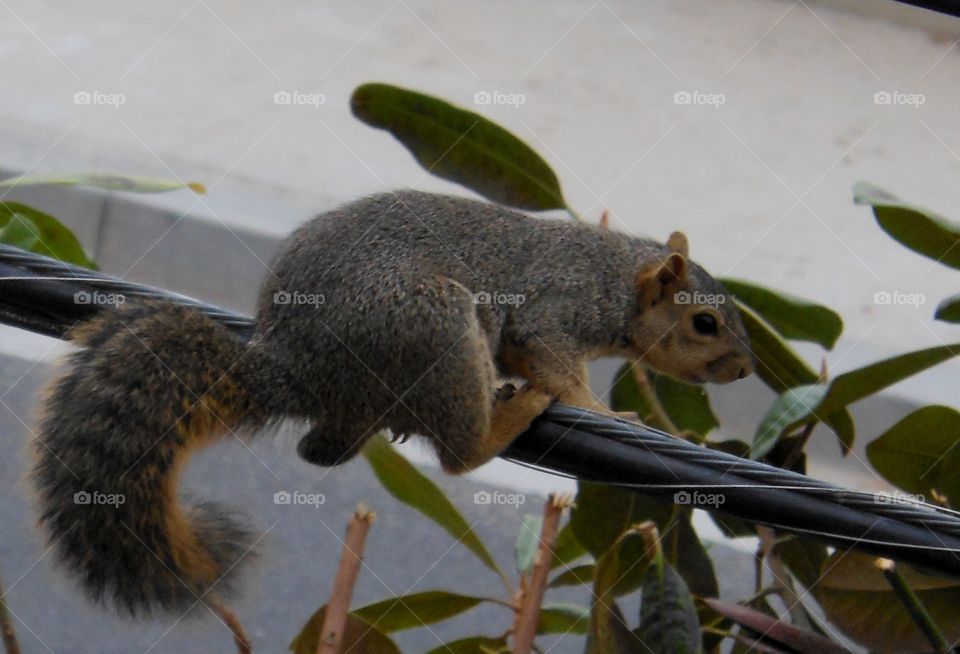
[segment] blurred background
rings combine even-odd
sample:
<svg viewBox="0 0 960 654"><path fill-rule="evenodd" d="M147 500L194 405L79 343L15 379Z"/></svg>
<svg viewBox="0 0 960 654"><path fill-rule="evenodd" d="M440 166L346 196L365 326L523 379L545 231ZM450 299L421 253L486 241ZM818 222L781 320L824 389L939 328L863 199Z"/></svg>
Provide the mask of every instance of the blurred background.
<svg viewBox="0 0 960 654"><path fill-rule="evenodd" d="M72 170L137 174L203 182L210 192L138 196L73 189L14 190L6 199L27 200L68 223L103 270L249 313L277 242L313 214L366 194L405 186L467 195L469 191L429 176L388 133L371 129L351 116L348 97L361 82L382 81L419 90L482 113L520 136L558 171L569 204L592 222L607 208L613 228L662 239L677 228L688 234L692 257L713 273L750 280L824 303L843 315L846 331L826 361L834 374L881 357L956 340L956 328L931 320L936 301L957 291L952 272L900 247L877 227L868 209L852 204L852 184L865 179L917 204L958 219L960 21L886 0L804 2L799 0L471 2L404 0L343 3L291 0L278 4L206 0L135 3L0 0L0 64L6 73L0 112L0 169L7 175ZM443 534L404 531L404 508L386 499L360 461L334 471L316 471L295 460L291 440L282 436L206 453L188 479L203 493L243 499L265 527L277 520L257 581L264 590L238 607L262 651L281 651L306 617L285 610L292 595L315 605L325 596L348 510L362 496L387 514L368 556L382 583L401 593L411 584L455 585L453 566L430 567L451 546ZM115 624L83 602L45 559L19 479L26 457L10 456L0 462L4 495L0 564L27 651L169 651L206 642L203 651L230 651L229 640L206 623ZM834 438L821 427L814 436L810 474L871 491L886 487L861 461L863 444L915 404L956 401L960 364L953 360L854 407L862 448L838 464ZM27 442L38 388L65 344L0 326L0 425L7 440ZM572 485L497 461L464 480L441 480L507 557L522 509L475 506L470 497L488 484L508 485L529 495L528 507L540 507L539 493ZM747 438L774 395L754 380L710 392L728 435ZM279 516L270 494L295 487L331 494L318 522L301 506ZM600 362L593 368L596 391L606 392L617 362ZM359 589L362 600L378 599L388 593L369 574ZM441 641L427 632L404 641L411 651L425 651ZM578 651L573 637L557 639L553 652ZM432 460L412 444L402 450L430 467ZM797 347L818 368L820 350ZM461 569L477 565L464 554ZM915 300L890 303L899 293Z"/></svg>

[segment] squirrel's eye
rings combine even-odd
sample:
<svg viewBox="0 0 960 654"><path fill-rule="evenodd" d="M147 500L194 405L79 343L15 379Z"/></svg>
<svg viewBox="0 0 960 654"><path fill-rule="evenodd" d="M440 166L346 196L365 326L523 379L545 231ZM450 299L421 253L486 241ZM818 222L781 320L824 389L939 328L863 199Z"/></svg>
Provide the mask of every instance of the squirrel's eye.
<svg viewBox="0 0 960 654"><path fill-rule="evenodd" d="M709 313L698 313L693 316L693 324L694 328L699 334L708 335L716 335L718 332L718 326L716 318Z"/></svg>

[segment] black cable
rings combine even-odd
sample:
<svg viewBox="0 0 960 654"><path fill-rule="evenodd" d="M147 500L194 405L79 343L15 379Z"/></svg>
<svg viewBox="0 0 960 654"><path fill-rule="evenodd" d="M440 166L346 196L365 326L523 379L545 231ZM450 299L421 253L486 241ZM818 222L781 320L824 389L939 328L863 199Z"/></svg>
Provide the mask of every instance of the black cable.
<svg viewBox="0 0 960 654"><path fill-rule="evenodd" d="M844 489L792 472L689 443L661 431L578 408L554 404L503 454L504 458L561 475L610 484L672 501L678 499L689 505L722 494L721 506L697 506L798 534L808 535L844 547L852 547L960 578L960 514L922 503L897 502L886 496ZM253 332L251 318L180 295L67 264L0 244L0 322L61 339L72 325L114 305L89 302L94 293L119 293L131 297L160 299L196 308L247 339Z"/></svg>

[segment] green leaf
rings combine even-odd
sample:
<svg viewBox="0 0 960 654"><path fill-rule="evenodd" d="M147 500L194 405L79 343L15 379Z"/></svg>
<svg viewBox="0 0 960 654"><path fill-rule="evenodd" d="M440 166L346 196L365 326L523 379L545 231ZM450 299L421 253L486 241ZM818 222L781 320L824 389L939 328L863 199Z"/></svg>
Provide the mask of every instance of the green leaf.
<svg viewBox="0 0 960 654"><path fill-rule="evenodd" d="M667 375L659 374L651 370L644 370L669 417L681 431L689 431L704 436L720 424L712 411L706 391L702 387L685 383ZM649 416L652 410L649 404L641 394L635 377L631 370L634 363L626 363L617 372L615 385L611 391L611 405L618 411L634 411L643 418Z"/></svg>
<svg viewBox="0 0 960 654"><path fill-rule="evenodd" d="M0 243L11 245L26 251L33 251L40 241L39 235L40 231L39 227L23 215L15 214L0 228Z"/></svg>
<svg viewBox="0 0 960 654"><path fill-rule="evenodd" d="M639 634L647 649L656 654L696 654L702 651L699 618L691 593L680 574L662 556L656 556L647 571L643 582Z"/></svg>
<svg viewBox="0 0 960 654"><path fill-rule="evenodd" d="M540 542L540 535L543 523L542 517L534 515L524 515L515 544L515 559L518 572L526 572L533 568Z"/></svg>
<svg viewBox="0 0 960 654"><path fill-rule="evenodd" d="M158 193L187 188L199 194L206 194L205 186L197 182L184 182L154 178L114 174L91 174L65 172L13 177L0 181L0 187L21 187L43 185L66 186L82 186L99 188L109 190L142 193Z"/></svg>
<svg viewBox="0 0 960 654"><path fill-rule="evenodd" d="M858 182L854 187L854 203L871 206L878 225L890 236L911 250L945 265L960 270L960 225L927 210L903 202L891 194L866 182Z"/></svg>
<svg viewBox="0 0 960 654"><path fill-rule="evenodd" d="M404 458L381 435L371 439L363 451L364 455L383 487L398 500L424 514L473 552L487 567L503 576L501 571L483 543L460 513L438 487Z"/></svg>
<svg viewBox="0 0 960 654"><path fill-rule="evenodd" d="M352 611L352 613L386 633L417 627L442 621L466 611L483 602L484 598L462 595L445 591L427 591L388 599Z"/></svg>
<svg viewBox="0 0 960 654"><path fill-rule="evenodd" d="M720 281L735 295L738 300L752 309L785 338L818 343L828 350L833 348L843 329L842 320L838 314L827 307L781 292L777 292L739 280L725 278Z"/></svg>
<svg viewBox="0 0 960 654"><path fill-rule="evenodd" d="M541 607L536 634L558 633L563 634L584 634L589 631L590 617L590 610L583 606L567 603L556 603Z"/></svg>
<svg viewBox="0 0 960 654"><path fill-rule="evenodd" d="M341 651L362 652L366 654L400 654L400 650L392 640L379 630L355 615L348 614L343 638ZM295 654L315 654L319 641L319 633L322 628L326 605L314 613L303 628L290 645L289 649Z"/></svg>
<svg viewBox="0 0 960 654"><path fill-rule="evenodd" d="M553 549L553 556L550 567L551 570L574 561L588 552L577 540L573 530L572 525L568 522L558 533L555 545Z"/></svg>
<svg viewBox="0 0 960 654"><path fill-rule="evenodd" d="M622 532L598 559L596 564L591 609L590 631L587 652L602 654L610 652L630 651L619 647L623 630L629 631L615 601L619 588L623 586L624 577L635 569L640 580L649 563L643 536L635 525Z"/></svg>
<svg viewBox="0 0 960 654"><path fill-rule="evenodd" d="M824 415L874 394L900 381L960 354L960 342L951 345L939 346L895 356L862 368L845 373L834 378L830 385L830 391L819 409Z"/></svg>
<svg viewBox="0 0 960 654"><path fill-rule="evenodd" d="M797 386L815 383L819 377L774 331L767 323L743 303L737 302L745 328L750 338L752 351L756 360L756 373L765 384L776 392L780 393Z"/></svg>
<svg viewBox="0 0 960 654"><path fill-rule="evenodd" d="M404 145L427 171L439 177L464 185L490 200L518 208L534 210L562 209L566 206L556 175L545 161L528 146L508 131L476 113L457 107L435 97L386 84L368 83L356 88L351 99L351 108L357 118L374 127L387 130Z"/></svg>
<svg viewBox="0 0 960 654"><path fill-rule="evenodd" d="M918 409L901 420L868 445L866 451L870 463L888 481L909 493L932 497L934 490L947 496L952 506L960 506L960 449L957 444L960 433L960 413L947 406L932 405Z"/></svg>
<svg viewBox="0 0 960 654"><path fill-rule="evenodd" d="M548 587L553 588L591 583L594 580L595 564L584 564L584 565L573 567L566 570L557 575L549 582Z"/></svg>
<svg viewBox="0 0 960 654"><path fill-rule="evenodd" d="M776 552L786 567L806 589L812 590L820 576L823 565L828 556L827 547L822 543L812 539L795 536L790 536L778 542L776 546Z"/></svg>
<svg viewBox="0 0 960 654"><path fill-rule="evenodd" d="M639 654L642 646L638 636L630 631L619 605L613 600L601 614L592 618L585 649L585 654Z"/></svg>
<svg viewBox="0 0 960 654"><path fill-rule="evenodd" d="M758 457L767 452L778 439L800 425L825 421L839 431L846 452L853 443L853 431L852 420L838 415L851 404L876 393L896 383L960 354L960 343L925 349L895 356L837 376L828 385L816 384L790 389L775 400L762 420L755 439L752 456Z"/></svg>
<svg viewBox="0 0 960 654"><path fill-rule="evenodd" d="M823 384L813 384L797 387L789 390L777 397L759 424L750 452L750 458L757 460L762 458L772 450L781 436L797 425L801 424L805 418L813 413L821 403L830 387Z"/></svg>
<svg viewBox="0 0 960 654"><path fill-rule="evenodd" d="M717 596L718 588L712 563L690 522L689 511L678 515L676 526L670 526L675 511L673 505L644 495L598 483L581 481L574 508L571 514L571 521L576 537L598 561L630 526L650 519L657 524L664 542L663 546L691 589L699 596ZM644 567L645 546L641 539L632 539L621 545L619 557L625 564L614 591L619 596L635 590L641 584Z"/></svg>
<svg viewBox="0 0 960 654"><path fill-rule="evenodd" d="M842 632L855 641L875 652L930 652L930 645L880 572L876 558L856 552L838 550L823 565L824 574L815 587L814 593L828 620ZM960 585L955 581L925 575L906 565L898 564L896 569L916 594L948 641L955 642L960 638L960 613L956 610L960 602Z"/></svg>
<svg viewBox="0 0 960 654"><path fill-rule="evenodd" d="M488 654L504 652L509 652L505 638L469 637L441 645L429 651L428 654Z"/></svg>
<svg viewBox="0 0 960 654"><path fill-rule="evenodd" d="M5 228L14 220L18 225L11 228L12 238L26 244L30 240L24 238L24 229L35 231L36 239L29 249L29 251L96 270L96 264L87 257L81 245L72 231L52 216L20 203L0 201L0 228Z"/></svg>
<svg viewBox="0 0 960 654"><path fill-rule="evenodd" d="M957 294L942 301L936 309L935 318L942 321L954 323L960 323L960 294Z"/></svg>

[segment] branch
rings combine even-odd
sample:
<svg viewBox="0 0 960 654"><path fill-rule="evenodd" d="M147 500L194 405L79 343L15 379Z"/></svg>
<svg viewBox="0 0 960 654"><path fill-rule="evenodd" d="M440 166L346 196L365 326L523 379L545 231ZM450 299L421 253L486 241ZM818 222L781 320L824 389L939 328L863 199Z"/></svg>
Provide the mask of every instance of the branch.
<svg viewBox="0 0 960 654"><path fill-rule="evenodd" d="M318 640L317 654L340 654L350 604L354 587L358 576L367 534L375 518L375 514L361 503L357 507L348 526L340 561Z"/></svg>
<svg viewBox="0 0 960 654"><path fill-rule="evenodd" d="M207 601L207 605L232 633L238 650L238 654L253 654L252 646L237 616L225 605L216 598Z"/></svg>
<svg viewBox="0 0 960 654"><path fill-rule="evenodd" d="M558 495L550 494L544 509L544 517L539 540L539 547L528 584L523 584L519 610L515 624L513 654L529 654L532 648L539 621L540 609L546 588L561 515L565 509L572 505L572 496L566 493Z"/></svg>
<svg viewBox="0 0 960 654"><path fill-rule="evenodd" d="M5 599L5 593L3 589L2 581L0 581L0 631L5 649L6 654L19 654L21 652L7 605Z"/></svg>
<svg viewBox="0 0 960 654"><path fill-rule="evenodd" d="M878 564L882 573L917 626L933 647L936 654L951 654L955 651L950 645L919 598L913 591L896 569L896 564L888 559L879 559Z"/></svg>

